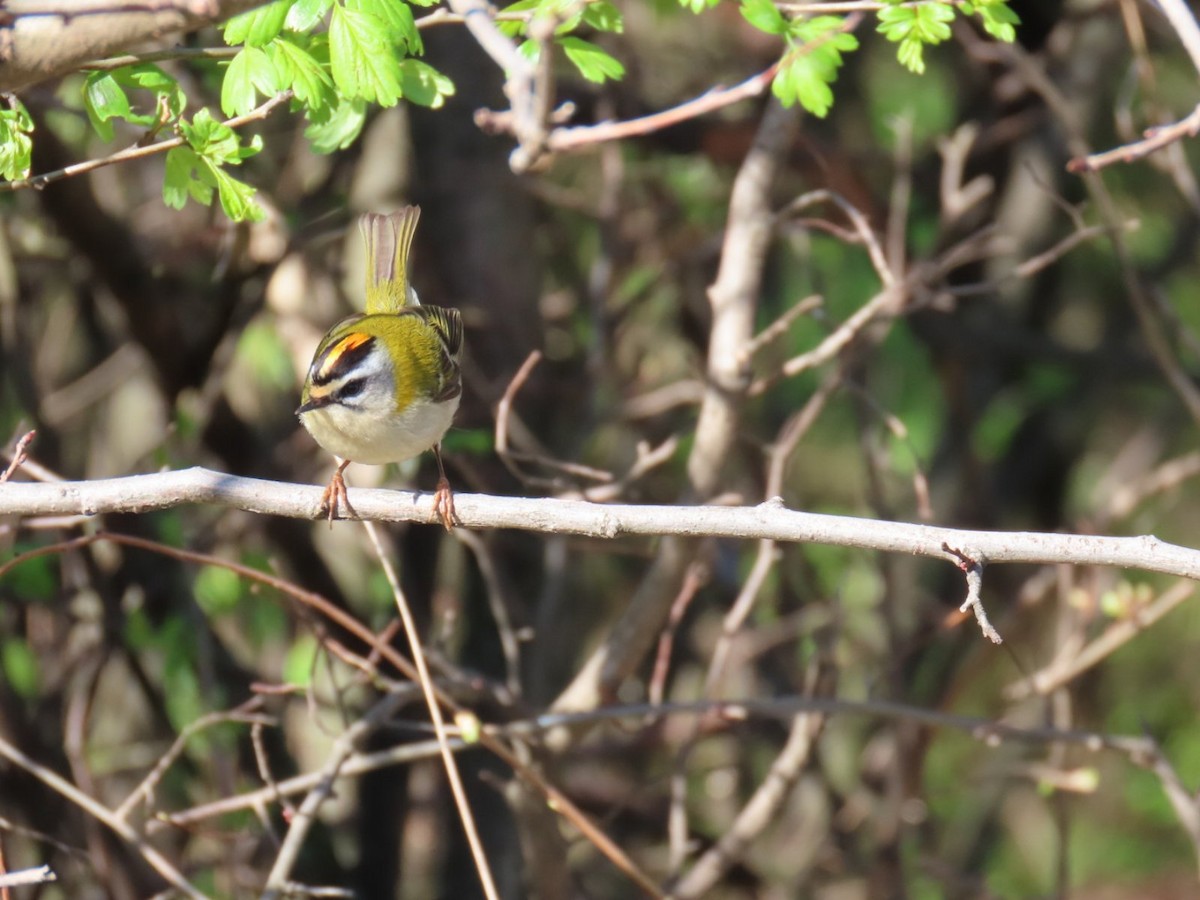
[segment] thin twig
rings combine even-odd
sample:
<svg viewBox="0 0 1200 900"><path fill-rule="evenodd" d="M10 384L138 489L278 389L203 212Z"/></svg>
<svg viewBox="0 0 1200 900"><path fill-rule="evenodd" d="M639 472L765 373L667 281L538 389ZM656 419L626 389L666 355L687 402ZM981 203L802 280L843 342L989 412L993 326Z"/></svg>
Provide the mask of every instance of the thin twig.
<svg viewBox="0 0 1200 900"><path fill-rule="evenodd" d="M1004 694L1007 699L1017 701L1035 694L1041 696L1051 693L1096 665L1191 597L1196 592L1196 584L1189 581L1180 581L1152 602L1134 610L1126 617L1114 622L1101 634L1087 645L1064 660L1058 661L1006 688Z"/></svg>
<svg viewBox="0 0 1200 900"><path fill-rule="evenodd" d="M995 644L1003 643L1001 636L991 624L986 614L981 597L983 569L985 558L981 552L974 548L960 548L945 544L942 549L957 560L958 567L964 572L968 589L966 598L960 607L960 612L973 611L979 626L984 635Z"/></svg>
<svg viewBox="0 0 1200 900"><path fill-rule="evenodd" d="M39 867L19 870L10 872L0 873L0 888L6 891L10 888L49 883L57 881L57 876L48 864Z"/></svg>
<svg viewBox="0 0 1200 900"><path fill-rule="evenodd" d="M1172 124L1151 127L1145 130L1143 139L1105 151L1083 156L1073 157L1067 164L1067 170L1072 173L1095 172L1116 163L1131 163L1176 143L1186 137L1195 137L1200 131L1200 104L1189 115Z"/></svg>
<svg viewBox="0 0 1200 900"><path fill-rule="evenodd" d="M521 696L521 673L520 644L512 624L499 570L491 548L482 536L470 530L460 528L453 531L454 537L471 551L487 588L486 593L489 609L495 622L506 668L505 684L513 700Z"/></svg>
<svg viewBox="0 0 1200 900"><path fill-rule="evenodd" d="M635 119L619 122L604 122L587 126L561 127L552 130L546 142L548 149L554 152L569 152L604 142L622 140L655 132L760 95L769 87L778 69L777 64L730 88L715 87L698 97L670 109Z"/></svg>
<svg viewBox="0 0 1200 900"><path fill-rule="evenodd" d="M683 899L705 896L727 872L743 858L747 850L775 817L787 799L793 786L810 757L815 738L823 721L822 715L802 714L793 718L787 741L752 796L714 845L705 852L691 869L679 882L671 896Z"/></svg>
<svg viewBox="0 0 1200 900"><path fill-rule="evenodd" d="M127 820L136 805L143 800L149 803L155 788L171 765L182 753L191 737L203 730L225 722L275 724L275 719L252 712L261 704L260 698L253 698L231 712L214 712L203 716L186 726L177 737L169 749L139 784L114 811L114 817L120 820Z"/></svg>
<svg viewBox="0 0 1200 900"><path fill-rule="evenodd" d="M14 181L0 181L0 193L14 191L27 188L40 189L54 182L116 164L159 154L184 145L186 141L182 136L169 139L144 146L135 145L105 157L78 163L53 171ZM275 108L291 99L293 91L287 90L274 96L246 114L225 120L223 124L231 128L235 128L266 118Z"/></svg>
<svg viewBox="0 0 1200 900"><path fill-rule="evenodd" d="M0 484L8 482L15 473L28 460L28 448L36 436L36 430L29 430L17 442L12 452L9 465L0 475Z"/></svg>
<svg viewBox="0 0 1200 900"><path fill-rule="evenodd" d="M206 896L186 879L180 871L158 850L148 842L125 821L116 817L113 812L50 769L26 755L0 735L0 755L13 765L23 770L107 827L119 836L134 850L171 886L193 900L206 900Z"/></svg>
<svg viewBox="0 0 1200 900"><path fill-rule="evenodd" d="M367 533L391 588L410 647L419 680L428 708L448 780L471 851L484 894L490 900L499 900L499 895L474 819L454 755L451 751L439 702L429 673L416 624L393 567L376 528L371 521L363 521L363 526Z"/></svg>
<svg viewBox="0 0 1200 900"><path fill-rule="evenodd" d="M274 900L287 895L290 882L290 874L295 865L307 834L321 806L332 794L335 782L347 760L354 752L356 743L373 730L392 714L403 699L401 695L388 695L381 700L364 716L345 730L334 742L325 763L317 774L318 779L291 818L287 834L275 858L262 895L265 900Z"/></svg>

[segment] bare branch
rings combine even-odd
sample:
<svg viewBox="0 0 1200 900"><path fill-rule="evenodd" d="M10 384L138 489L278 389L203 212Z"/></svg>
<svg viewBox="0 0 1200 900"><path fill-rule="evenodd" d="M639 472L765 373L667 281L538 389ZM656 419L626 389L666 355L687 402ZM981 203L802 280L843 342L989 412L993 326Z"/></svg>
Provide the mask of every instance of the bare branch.
<svg viewBox="0 0 1200 900"><path fill-rule="evenodd" d="M959 567L964 572L968 589L966 598L960 607L960 612L973 611L983 634L996 645L1003 642L1001 636L991 624L986 614L981 597L983 568L985 557L982 553L974 548L960 548L946 544L942 549L957 558Z"/></svg>
<svg viewBox="0 0 1200 900"><path fill-rule="evenodd" d="M1062 687L1083 672L1089 670L1191 597L1197 588L1191 581L1179 582L1151 603L1136 609L1127 617L1114 622L1098 637L1086 646L1063 659L1057 660L1041 670L1007 687L1004 692L1006 699L1017 701L1035 694L1043 696Z"/></svg>
<svg viewBox="0 0 1200 900"><path fill-rule="evenodd" d="M122 3L111 0L75 0L71 4L47 3L42 0L7 0L0 16L0 92L12 92L75 70L83 62L106 56L144 42L194 30L262 4L263 0L144 0L138 3Z"/></svg>
<svg viewBox="0 0 1200 900"><path fill-rule="evenodd" d="M819 543L956 561L942 546L974 548L991 563L1054 563L1127 567L1200 580L1200 551L1172 544L1150 535L1123 537L1027 532L977 531L797 511L786 508L778 497L753 507L625 505L602 505L576 500L457 494L455 508L465 528L502 528L609 539L624 535L713 537ZM0 484L0 515L106 514L116 512L145 512L198 503L219 505L264 514L320 521L322 487L239 477L199 468L83 482ZM406 491L350 488L354 506L362 519L427 524L432 516L433 494ZM0 566L1 576L16 560Z"/></svg>
<svg viewBox="0 0 1200 900"><path fill-rule="evenodd" d="M693 446L686 465L690 486L687 500L706 499L715 495L737 434L751 373L743 349L751 342L764 262L772 231L770 192L777 171L795 133L797 114L774 101L767 106L754 143L735 179L718 274L708 293L713 319L708 346L707 376ZM554 705L558 709L588 709L603 701L643 659L666 620L694 551L684 542L668 538L660 544L655 560L602 646L597 649Z"/></svg>
<svg viewBox="0 0 1200 900"><path fill-rule="evenodd" d="M116 817L113 812L53 771L23 753L0 735L0 756L16 767L20 768L112 830L146 861L165 881L181 893L193 900L205 900L206 896L188 881L178 869L158 850L123 820Z"/></svg>
<svg viewBox="0 0 1200 900"><path fill-rule="evenodd" d="M535 64L519 52L516 44L496 27L492 8L483 0L448 0L448 5L454 13L462 16L466 27L481 47L505 73L505 91L513 112L512 127L519 143L509 162L515 172L526 171L538 164L545 152L550 107L552 103L552 81L549 76L550 51L547 36L530 35L541 44L539 64ZM551 34L554 23L549 23Z"/></svg>
<svg viewBox="0 0 1200 900"><path fill-rule="evenodd" d="M49 883L57 881L57 876L47 864L39 867L14 871L0 874L0 889L5 889L24 886Z"/></svg>
<svg viewBox="0 0 1200 900"><path fill-rule="evenodd" d="M731 867L741 860L756 837L767 827L788 797L792 787L810 756L813 745L825 717L803 713L794 718L785 747L773 762L764 779L751 798L719 840L706 852L680 881L672 895L681 898L695 898L708 894Z"/></svg>
<svg viewBox="0 0 1200 900"><path fill-rule="evenodd" d="M7 483L28 459L28 448L36 436L36 431L31 430L25 433L17 442L11 454L9 464L0 475L0 484Z"/></svg>
<svg viewBox="0 0 1200 900"><path fill-rule="evenodd" d="M594 145L649 134L707 114L764 93L770 85L778 69L777 64L731 87L715 87L696 98L669 109L634 119L616 122L602 122L591 125L554 128L544 139L546 149L552 152L570 152ZM516 118L513 113L479 109L476 114L476 123L485 131L492 134L516 130Z"/></svg>

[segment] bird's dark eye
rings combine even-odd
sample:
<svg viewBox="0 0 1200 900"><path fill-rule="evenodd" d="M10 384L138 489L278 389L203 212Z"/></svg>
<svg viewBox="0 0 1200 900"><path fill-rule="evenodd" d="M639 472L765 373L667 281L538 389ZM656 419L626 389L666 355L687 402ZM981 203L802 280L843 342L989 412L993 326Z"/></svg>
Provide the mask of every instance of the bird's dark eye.
<svg viewBox="0 0 1200 900"><path fill-rule="evenodd" d="M366 386L366 379L361 377L351 379L346 382L336 391L337 398L340 402L350 398L356 397L362 393Z"/></svg>

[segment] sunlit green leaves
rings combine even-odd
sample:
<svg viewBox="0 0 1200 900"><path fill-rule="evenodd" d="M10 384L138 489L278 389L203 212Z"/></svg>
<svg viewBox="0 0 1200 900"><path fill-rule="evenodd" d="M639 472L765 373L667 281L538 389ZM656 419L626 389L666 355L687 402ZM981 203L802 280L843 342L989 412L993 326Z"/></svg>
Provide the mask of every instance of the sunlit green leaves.
<svg viewBox="0 0 1200 900"><path fill-rule="evenodd" d="M296 0L289 11L285 26L295 32L308 32L321 23L333 4L333 0Z"/></svg>
<svg viewBox="0 0 1200 900"><path fill-rule="evenodd" d="M258 220L263 216L262 210L253 199L255 189L234 178L223 168L227 165L238 165L246 158L260 151L262 146L261 138L257 136L247 144L243 144L239 135L226 125L213 119L207 109L201 109L190 123L181 123L180 129L187 145L171 149L167 155L163 192L164 203L174 208L182 208L189 197L199 203L211 206L213 191L217 192L223 210L233 221Z"/></svg>
<svg viewBox="0 0 1200 900"><path fill-rule="evenodd" d="M624 76L625 70L623 65L616 59L596 45L577 37L568 35L557 38L556 42L562 47L567 57L576 67L582 76L590 81L601 83L609 79L617 80Z"/></svg>
<svg viewBox="0 0 1200 900"><path fill-rule="evenodd" d="M14 98L10 98L10 106L0 109L0 176L8 180L14 180L28 177L31 164L32 143L30 136L33 130L33 123L25 107Z"/></svg>
<svg viewBox="0 0 1200 900"><path fill-rule="evenodd" d="M624 33L624 21L621 13L614 5L606 0L596 0L598 1L586 4L582 12L582 21L596 30L615 34Z"/></svg>
<svg viewBox="0 0 1200 900"><path fill-rule="evenodd" d="M177 81L157 66L149 63L141 63L112 70L91 72L84 81L83 95L85 110L95 131L106 141L114 139L114 132L111 120L118 119L142 128L157 128L179 117L187 105L186 96ZM147 92L149 96L140 104L131 101L128 92L132 90Z"/></svg>
<svg viewBox="0 0 1200 900"><path fill-rule="evenodd" d="M434 109L442 107L446 97L453 95L455 88L451 80L426 63L413 59L406 59L400 63L401 75L401 86L404 98L411 102Z"/></svg>
<svg viewBox="0 0 1200 900"><path fill-rule="evenodd" d="M756 28L769 34L782 35L787 32L788 24L781 12L771 0L743 0L741 11L744 18Z"/></svg>
<svg viewBox="0 0 1200 900"><path fill-rule="evenodd" d="M838 72L843 63L843 53L855 50L859 46L856 36L846 32L844 19L832 16L822 16L814 18L794 20L788 24L786 34L789 46L784 56L772 86L773 92L786 107L798 102L807 110L818 117L825 117L833 103L833 94L830 85L836 80Z"/></svg>
<svg viewBox="0 0 1200 900"><path fill-rule="evenodd" d="M555 18L554 42L585 79L598 83L623 78L626 69L621 62L597 44L571 34L584 23L599 32L620 33L624 30L624 20L618 9L607 0L582 5L567 3L562 0L518 0L504 9L506 13L529 13L531 18L549 16ZM519 37L528 34L528 21L509 20L499 23L502 31L511 37ZM518 51L528 59L535 62L541 49L535 41L527 40L519 44Z"/></svg>
<svg viewBox="0 0 1200 900"><path fill-rule="evenodd" d="M974 2L964 2L961 7L963 12L968 15L975 14L979 16L985 31L999 40L1010 43L1015 40L1015 26L1020 23L1019 16L1008 7L1008 0L974 0Z"/></svg>
<svg viewBox="0 0 1200 900"><path fill-rule="evenodd" d="M786 106L797 102L819 118L827 114L833 103L832 85L843 62L842 54L858 48L858 41L847 29L846 20L835 16L797 17L789 19L773 0L741 0L741 13L748 22L761 31L784 38L787 45L773 84L773 92ZM927 45L935 45L950 38L950 24L956 15L954 3L947 2L904 3L899 0L889 0L889 4L880 10L878 30L898 44L898 60L914 73L924 73L923 49ZM976 0L962 4L963 12L979 15L985 29L998 39L1011 41L1015 35L1014 25L1020 20L1007 6L1008 0ZM697 6L696 0L680 0L685 5Z"/></svg>
<svg viewBox="0 0 1200 900"><path fill-rule="evenodd" d="M923 52L925 46L933 46L949 39L951 35L950 23L955 17L954 9L950 4L929 3L918 5L893 5L880 10L878 31L883 34L891 41L899 43L898 60L908 69L918 74L923 73L925 68Z"/></svg>
<svg viewBox="0 0 1200 900"><path fill-rule="evenodd" d="M268 53L258 47L246 45L233 59L226 70L221 93L221 106L226 115L244 115L256 107L258 95L271 96L279 90L280 82L277 69Z"/></svg>
<svg viewBox="0 0 1200 900"><path fill-rule="evenodd" d="M310 38L306 40L301 36L282 35L266 48L274 65L279 85L285 85L291 89L296 100L306 107L311 118L320 118L320 113L331 109L337 100L333 82L328 70L328 43L324 36Z"/></svg>
<svg viewBox="0 0 1200 900"><path fill-rule="evenodd" d="M366 103L360 99L342 99L323 121L313 121L306 129L304 133L315 152L325 154L331 153L348 147L356 140L362 129L366 118Z"/></svg>
<svg viewBox="0 0 1200 900"><path fill-rule="evenodd" d="M223 31L224 40L229 46L243 45L247 47L261 48L276 37L283 28L294 0L276 0L265 5L233 17L225 23Z"/></svg>
<svg viewBox="0 0 1200 900"><path fill-rule="evenodd" d="M350 97L358 97L385 107L395 105L402 95L399 61L394 51L388 44L386 26L378 17L363 11L335 5L329 27L330 52L333 79L339 90Z"/></svg>
<svg viewBox="0 0 1200 900"><path fill-rule="evenodd" d="M403 47L408 53L420 55L425 50L410 6L403 2L379 2L379 0L345 0L347 9L356 11L375 19L382 39L391 47Z"/></svg>

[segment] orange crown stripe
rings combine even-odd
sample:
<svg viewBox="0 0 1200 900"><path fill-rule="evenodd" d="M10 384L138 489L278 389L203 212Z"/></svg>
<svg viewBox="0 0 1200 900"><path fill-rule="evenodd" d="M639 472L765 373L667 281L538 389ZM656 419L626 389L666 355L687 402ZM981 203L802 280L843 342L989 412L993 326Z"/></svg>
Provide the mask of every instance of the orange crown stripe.
<svg viewBox="0 0 1200 900"><path fill-rule="evenodd" d="M371 335L361 332L352 332L341 339L328 350L320 369L320 374L327 377L336 369L342 357L374 339Z"/></svg>

